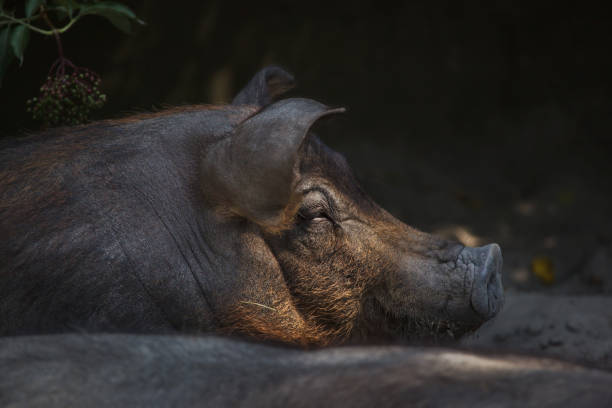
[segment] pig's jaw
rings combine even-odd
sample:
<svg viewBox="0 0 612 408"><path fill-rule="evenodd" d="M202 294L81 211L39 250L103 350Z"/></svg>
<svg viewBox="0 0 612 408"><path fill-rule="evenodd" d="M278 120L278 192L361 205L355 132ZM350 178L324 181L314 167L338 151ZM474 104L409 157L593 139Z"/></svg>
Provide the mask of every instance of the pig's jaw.
<svg viewBox="0 0 612 408"><path fill-rule="evenodd" d="M363 320L359 326L363 329L355 331L352 341L359 341L365 339L369 341L416 341L437 342L456 339L476 328L472 326L461 324L447 317L428 315L398 314L388 310L376 297L370 297L364 303L362 315Z"/></svg>

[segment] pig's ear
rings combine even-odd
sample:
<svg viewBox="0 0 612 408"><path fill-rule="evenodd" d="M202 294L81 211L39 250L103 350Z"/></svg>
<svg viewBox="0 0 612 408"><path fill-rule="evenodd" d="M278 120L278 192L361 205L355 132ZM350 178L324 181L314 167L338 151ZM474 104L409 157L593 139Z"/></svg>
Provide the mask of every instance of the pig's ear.
<svg viewBox="0 0 612 408"><path fill-rule="evenodd" d="M271 230L282 229L293 216L300 199L294 191L298 176L298 152L310 128L317 119L332 113L343 112L343 108L331 109L322 104L312 100L295 98L283 100L269 106L240 124L233 133L206 148L203 153L202 169L205 192L212 202L234 214L247 218Z"/></svg>
<svg viewBox="0 0 612 408"><path fill-rule="evenodd" d="M282 94L293 88L295 84L294 77L289 73L277 66L270 66L264 68L255 75L251 80L238 94L232 101L232 105L254 105L262 107L268 105L278 98Z"/></svg>

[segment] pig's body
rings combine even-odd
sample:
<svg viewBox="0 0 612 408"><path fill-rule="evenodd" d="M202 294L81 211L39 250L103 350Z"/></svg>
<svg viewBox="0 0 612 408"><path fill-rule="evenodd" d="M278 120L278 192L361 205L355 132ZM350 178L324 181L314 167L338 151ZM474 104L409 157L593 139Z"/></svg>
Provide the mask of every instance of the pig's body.
<svg viewBox="0 0 612 408"><path fill-rule="evenodd" d="M220 136L252 111L245 107L213 110L205 108L122 123L105 122L77 129L60 129L36 136L16 148L3 150L0 165L2 178L1 231L3 240L0 246L2 265L0 277L0 333L58 332L72 329L135 330L207 329L213 327L213 304L228 294L222 292L226 285L216 283L232 272L232 250L240 251L238 239L231 245L231 231L216 235L207 212L198 209L202 199L195 192L199 170L196 152L202 143ZM224 260L212 251L217 244L225 244Z"/></svg>
<svg viewBox="0 0 612 408"><path fill-rule="evenodd" d="M609 407L612 403L612 374L554 361L516 356L487 356L452 350L412 348L395 346L333 348L311 352L246 343L212 337L101 335L57 335L0 339L0 405L14 407L224 407L533 407Z"/></svg>
<svg viewBox="0 0 612 408"><path fill-rule="evenodd" d="M264 69L236 99L241 104L222 107L196 106L74 128L61 128L38 134L0 151L0 335L82 331L165 332L232 332L302 344L326 344L354 337L405 337L429 332L433 329L462 333L496 314L501 305L501 255L497 245L471 249L430 236L404 225L376 205L357 185L344 159L308 132L314 121L335 111L307 99L285 99L263 108L283 85L284 71Z"/></svg>

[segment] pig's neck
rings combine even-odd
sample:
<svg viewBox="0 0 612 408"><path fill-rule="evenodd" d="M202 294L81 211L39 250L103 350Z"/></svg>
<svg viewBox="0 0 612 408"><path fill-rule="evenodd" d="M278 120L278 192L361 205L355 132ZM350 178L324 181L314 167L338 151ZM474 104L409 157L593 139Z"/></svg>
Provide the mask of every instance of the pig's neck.
<svg viewBox="0 0 612 408"><path fill-rule="evenodd" d="M251 336L301 344L318 342L313 337L315 330L307 324L294 305L280 266L255 225L223 213L212 206L203 193L199 170L200 151L207 145L229 135L236 125L254 112L253 108L246 106L203 111L184 112L135 124L132 131L151 136L153 152L161 147L164 151L160 157L151 157L139 164L139 169L150 167L157 171L144 174L151 184L141 193L155 210L154 224L148 231L157 231L170 248L156 255L169 261L172 267L167 273L174 277L165 285L165 294L156 289L150 276L143 280L148 292L157 297L158 304L173 327L190 330L236 331ZM183 181L178 185L173 185L173 179ZM193 316L193 310L199 310L199 316Z"/></svg>

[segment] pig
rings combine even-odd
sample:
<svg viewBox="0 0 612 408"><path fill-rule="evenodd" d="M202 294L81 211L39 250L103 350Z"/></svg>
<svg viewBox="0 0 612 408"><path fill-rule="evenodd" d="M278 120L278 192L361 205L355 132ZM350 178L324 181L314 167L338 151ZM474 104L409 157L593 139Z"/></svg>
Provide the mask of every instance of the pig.
<svg viewBox="0 0 612 408"><path fill-rule="evenodd" d="M62 334L1 338L0 345L0 406L7 407L239 407L550 407L612 407L612 373L590 369L563 362L515 355L486 355L445 348L393 346L349 346L310 350L273 346L211 336L97 334L92 335Z"/></svg>
<svg viewBox="0 0 612 408"><path fill-rule="evenodd" d="M360 187L343 156L326 146L310 129L321 118L343 112L310 99L278 97L295 83L292 76L277 66L261 70L229 105L182 107L68 128L57 128L6 143L0 151L0 335L73 332L188 333L214 332L312 346L376 339L416 339L431 336L461 336L496 315L503 303L501 250L497 244L471 248L412 229L377 205Z"/></svg>

